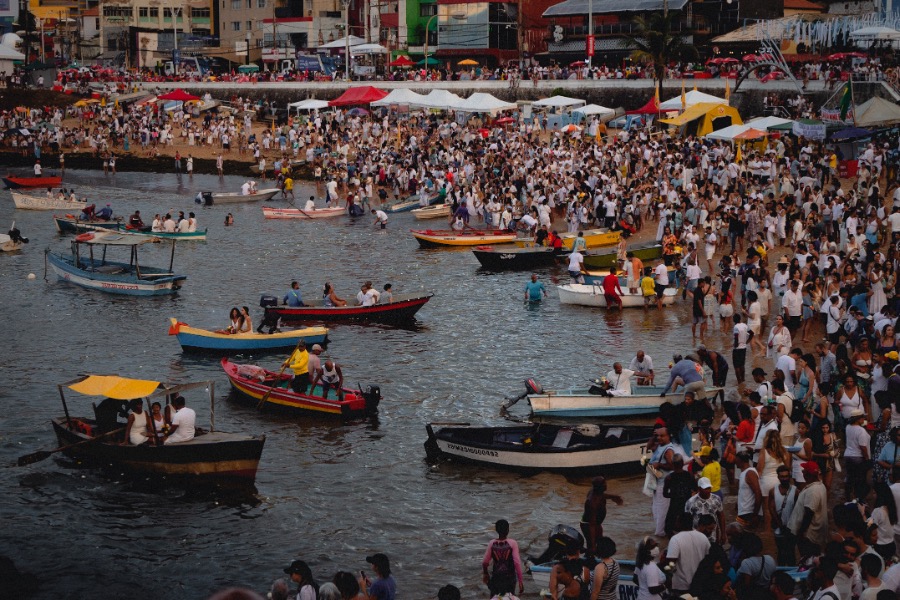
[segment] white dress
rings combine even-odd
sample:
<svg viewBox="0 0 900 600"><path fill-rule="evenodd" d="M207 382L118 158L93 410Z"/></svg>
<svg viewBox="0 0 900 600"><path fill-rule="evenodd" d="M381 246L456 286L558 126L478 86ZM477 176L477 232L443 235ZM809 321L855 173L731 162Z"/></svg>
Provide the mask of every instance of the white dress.
<svg viewBox="0 0 900 600"><path fill-rule="evenodd" d="M760 474L760 486L763 498L767 498L771 489L778 485L777 468L783 464L781 460L764 450L766 454L762 472Z"/></svg>
<svg viewBox="0 0 900 600"><path fill-rule="evenodd" d="M872 314L878 313L887 303L887 299L885 293L881 277L876 277L874 280L870 278L870 287L872 294L868 300L869 313Z"/></svg>

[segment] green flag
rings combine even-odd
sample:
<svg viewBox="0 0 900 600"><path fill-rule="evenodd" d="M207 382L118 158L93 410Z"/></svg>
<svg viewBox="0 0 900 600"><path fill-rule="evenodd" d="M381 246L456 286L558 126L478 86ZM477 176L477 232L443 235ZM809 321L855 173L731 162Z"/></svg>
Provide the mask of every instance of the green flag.
<svg viewBox="0 0 900 600"><path fill-rule="evenodd" d="M850 110L852 102L852 95L849 80L845 85L841 98L840 103L840 116L841 120L845 119L849 110Z"/></svg>

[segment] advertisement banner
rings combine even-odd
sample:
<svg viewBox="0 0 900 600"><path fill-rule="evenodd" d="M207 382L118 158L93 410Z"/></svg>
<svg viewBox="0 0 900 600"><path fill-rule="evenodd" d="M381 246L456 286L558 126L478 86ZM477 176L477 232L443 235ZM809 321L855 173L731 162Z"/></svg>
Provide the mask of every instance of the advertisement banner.
<svg viewBox="0 0 900 600"><path fill-rule="evenodd" d="M586 39L586 55L593 58L595 50L595 35L588 35Z"/></svg>
<svg viewBox="0 0 900 600"><path fill-rule="evenodd" d="M811 140L824 140L826 136L826 127L825 123L804 123L800 121L795 121L793 124L792 131L795 136L805 138Z"/></svg>

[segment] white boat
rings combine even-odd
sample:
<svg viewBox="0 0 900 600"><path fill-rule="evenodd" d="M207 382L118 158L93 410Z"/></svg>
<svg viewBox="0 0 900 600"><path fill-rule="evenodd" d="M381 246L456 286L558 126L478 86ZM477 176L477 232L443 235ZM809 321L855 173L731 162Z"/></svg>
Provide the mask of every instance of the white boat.
<svg viewBox="0 0 900 600"><path fill-rule="evenodd" d="M532 412L535 416L575 418L590 417L617 418L646 415L654 415L658 412L660 404L667 399L660 394L664 391L664 386L648 386L632 385L632 394L620 396L605 396L592 392L591 388L580 388L549 391L539 394L530 394L526 396L531 406ZM722 389L718 387L706 386L707 397L712 397ZM682 392L671 391L669 396L680 397Z"/></svg>
<svg viewBox="0 0 900 600"><path fill-rule="evenodd" d="M602 285L598 284L589 285L583 284L568 284L557 287L561 304L567 304L607 308ZM636 307L643 307L645 303L645 298L640 290L634 294L623 288L622 303L623 308ZM663 305L670 305L674 303L678 291L673 288L667 288L663 295ZM651 305L656 306L656 299L654 295Z"/></svg>
<svg viewBox="0 0 900 600"><path fill-rule="evenodd" d="M266 201L271 199L282 191L277 188L267 188L248 195L244 195L240 192L234 192L212 193L211 196L213 205L220 204L241 203L245 202Z"/></svg>
<svg viewBox="0 0 900 600"><path fill-rule="evenodd" d="M423 220L449 217L451 205L447 204L433 206L415 209L410 212L418 219Z"/></svg>
<svg viewBox="0 0 900 600"><path fill-rule="evenodd" d="M23 241L13 241L9 235L5 234L0 234L0 251L7 252L12 252L20 250L24 245Z"/></svg>
<svg viewBox="0 0 900 600"><path fill-rule="evenodd" d="M347 209L339 206L335 207L317 208L310 210L295 208L280 208L264 206L263 209L264 218L269 219L300 219L302 220L335 217L343 214L347 214Z"/></svg>
<svg viewBox="0 0 900 600"><path fill-rule="evenodd" d="M634 600L637 596L638 588L633 579L633 561L618 561L620 565L621 570L618 582L618 596L619 600ZM555 562L536 565L526 561L526 568L531 574L533 582L543 590L549 590L551 572Z"/></svg>
<svg viewBox="0 0 900 600"><path fill-rule="evenodd" d="M12 190L11 194L16 208L27 210L54 210L81 211L87 206L87 202L79 201L73 201L67 198L57 198L55 194L53 197L29 195Z"/></svg>

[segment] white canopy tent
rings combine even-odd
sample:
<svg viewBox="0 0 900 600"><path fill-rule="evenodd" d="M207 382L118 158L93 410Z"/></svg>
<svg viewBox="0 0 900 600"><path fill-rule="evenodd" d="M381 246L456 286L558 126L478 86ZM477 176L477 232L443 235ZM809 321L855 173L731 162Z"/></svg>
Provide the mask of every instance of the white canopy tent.
<svg viewBox="0 0 900 600"><path fill-rule="evenodd" d="M664 112L669 111L679 111L685 108L693 106L697 104L704 103L728 104L723 98L716 97L696 90L692 90L685 93L685 102L683 107L680 94L660 104L660 110Z"/></svg>
<svg viewBox="0 0 900 600"><path fill-rule="evenodd" d="M872 26L856 30L849 33L849 38L860 40L896 40L900 39L900 31L888 27L880 26Z"/></svg>
<svg viewBox="0 0 900 600"><path fill-rule="evenodd" d="M336 49L345 49L347 45L347 40L346 36L319 46L317 48L321 50ZM365 44L365 39L357 36L351 35L349 41L351 47Z"/></svg>
<svg viewBox="0 0 900 600"><path fill-rule="evenodd" d="M7 73L12 73L14 69L14 61L25 61L25 56L23 53L19 52L12 47L7 45L0 45L0 71L4 71Z"/></svg>
<svg viewBox="0 0 900 600"><path fill-rule="evenodd" d="M304 110L318 110L328 108L329 104L327 101L315 99L308 99L292 103L287 106L299 111Z"/></svg>
<svg viewBox="0 0 900 600"><path fill-rule="evenodd" d="M733 125L708 133L705 137L706 139L732 142L736 136L749 130L752 126L745 124L740 125Z"/></svg>
<svg viewBox="0 0 900 600"><path fill-rule="evenodd" d="M582 105L587 101L560 95L550 97L539 100L532 103L532 107L559 108L563 108Z"/></svg>
<svg viewBox="0 0 900 600"><path fill-rule="evenodd" d="M371 107L398 105L415 105L420 103L427 97L406 88L400 88L392 90L384 99L375 101L370 104Z"/></svg>
<svg viewBox="0 0 900 600"><path fill-rule="evenodd" d="M371 43L364 43L357 45L351 45L351 55L358 55L386 54L388 52L387 48L379 44Z"/></svg>
<svg viewBox="0 0 900 600"><path fill-rule="evenodd" d="M435 89L421 99L410 104L410 106L432 109L448 110L454 108L455 105L463 101L461 97L446 90L439 89Z"/></svg>
<svg viewBox="0 0 900 600"><path fill-rule="evenodd" d="M613 109L594 104L590 104L577 108L572 111L574 113L580 113L586 116L600 115L602 118L607 116L611 117L615 115L615 110Z"/></svg>
<svg viewBox="0 0 900 600"><path fill-rule="evenodd" d="M473 93L470 97L459 102L450 108L460 112L467 112L488 113L492 115L504 110L514 110L518 108L517 104L503 101L487 93Z"/></svg>
<svg viewBox="0 0 900 600"><path fill-rule="evenodd" d="M793 122L792 120L774 116L767 116L765 117L761 117L755 118L745 123L747 125L759 130L765 131L773 127Z"/></svg>

